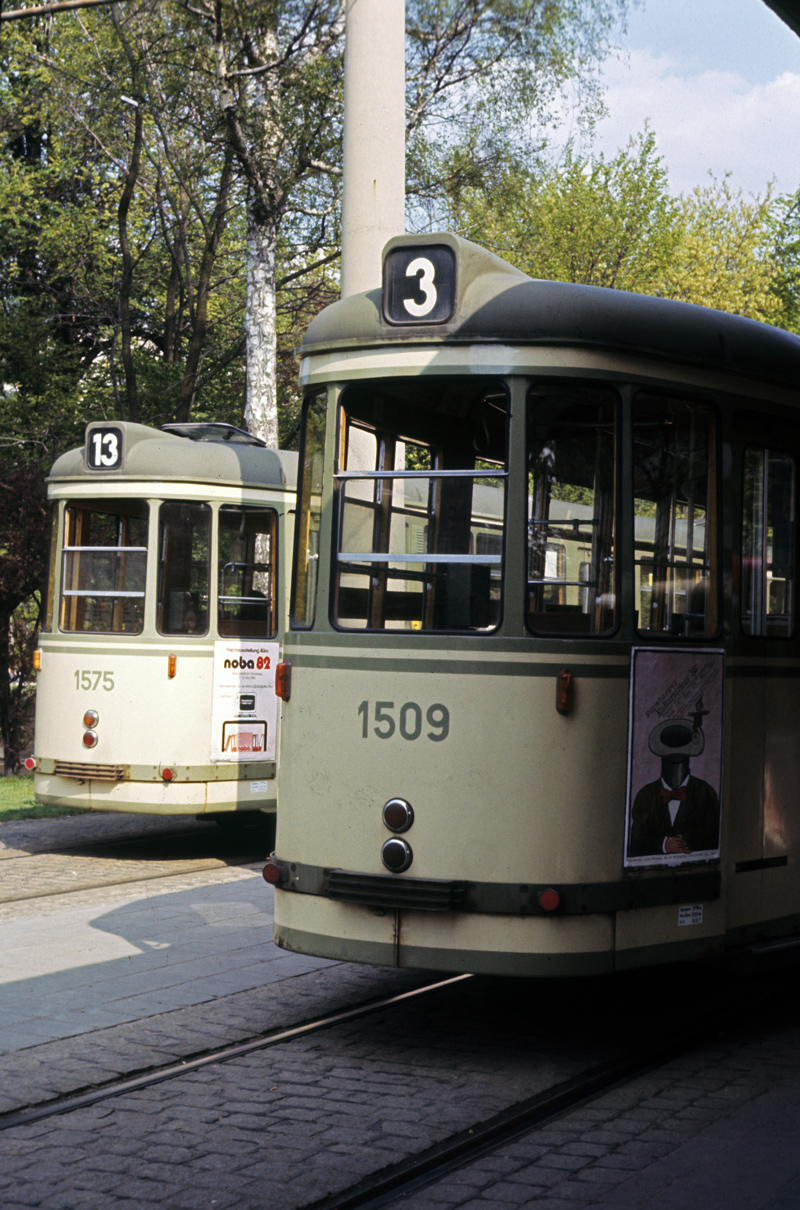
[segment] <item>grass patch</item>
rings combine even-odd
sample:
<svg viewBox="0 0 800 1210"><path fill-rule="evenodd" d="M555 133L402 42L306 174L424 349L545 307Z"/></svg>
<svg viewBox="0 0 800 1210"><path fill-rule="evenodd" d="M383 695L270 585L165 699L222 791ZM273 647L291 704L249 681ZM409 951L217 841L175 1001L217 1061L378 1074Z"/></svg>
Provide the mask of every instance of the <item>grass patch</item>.
<svg viewBox="0 0 800 1210"><path fill-rule="evenodd" d="M66 807L35 804L34 798L34 775L30 773L11 778L0 777L0 823L13 820L37 819L82 814L87 812Z"/></svg>

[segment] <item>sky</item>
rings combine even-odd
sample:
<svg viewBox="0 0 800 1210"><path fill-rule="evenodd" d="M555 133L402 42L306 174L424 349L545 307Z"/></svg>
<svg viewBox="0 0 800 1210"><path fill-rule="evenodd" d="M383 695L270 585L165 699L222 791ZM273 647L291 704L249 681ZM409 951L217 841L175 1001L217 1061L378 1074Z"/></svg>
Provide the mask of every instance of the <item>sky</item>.
<svg viewBox="0 0 800 1210"><path fill-rule="evenodd" d="M731 185L747 194L763 194L771 179L777 193L792 193L800 187L800 39L760 0L641 0L629 18L622 53L607 63L604 70L605 101L609 114L597 128L592 148L612 156L648 123L669 171L671 188L679 193L708 182L710 170L718 179L730 172Z"/></svg>

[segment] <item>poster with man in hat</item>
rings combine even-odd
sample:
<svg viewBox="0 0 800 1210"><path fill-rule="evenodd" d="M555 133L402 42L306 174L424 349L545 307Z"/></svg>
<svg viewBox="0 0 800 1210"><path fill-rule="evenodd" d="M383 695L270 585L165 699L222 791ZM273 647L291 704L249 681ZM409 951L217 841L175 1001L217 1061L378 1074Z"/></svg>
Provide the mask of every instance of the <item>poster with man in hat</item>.
<svg viewBox="0 0 800 1210"><path fill-rule="evenodd" d="M629 736L629 768L625 860L626 867L679 865L691 861L709 861L719 859L722 764L722 713L725 658L721 652L638 649L633 652Z"/></svg>

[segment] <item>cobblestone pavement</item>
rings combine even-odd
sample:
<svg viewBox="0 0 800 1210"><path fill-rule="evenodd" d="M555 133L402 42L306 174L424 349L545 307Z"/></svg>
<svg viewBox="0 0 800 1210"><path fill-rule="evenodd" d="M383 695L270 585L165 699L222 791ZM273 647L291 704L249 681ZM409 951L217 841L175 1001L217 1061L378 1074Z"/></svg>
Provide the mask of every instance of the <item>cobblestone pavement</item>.
<svg viewBox="0 0 800 1210"><path fill-rule="evenodd" d="M178 830L203 833L218 832L217 825L211 821L197 820L191 816L162 816L91 812L41 820L25 819L0 823L0 859L56 851L66 848L172 833Z"/></svg>
<svg viewBox="0 0 800 1210"><path fill-rule="evenodd" d="M574 1210L589 1206L604 1210L628 1210L646 1206L653 1210L792 1210L800 1208L800 1021L795 1008L781 1015L790 1021L756 1034L728 1037L623 1085L402 1201L403 1210L486 1210L535 1206L537 1210Z"/></svg>
<svg viewBox="0 0 800 1210"><path fill-rule="evenodd" d="M3 1209L85 1210L147 1207L297 1210L450 1137L693 1016L753 992L754 982L703 969L673 968L607 980L548 982L475 978L366 1016L83 1109L0 1132L0 1199ZM22 1017L19 1047L1 1058L0 1110L45 1100L57 1095L420 985L425 975L319 962L285 954L268 941L269 890L250 869L219 868L147 882L0 905L0 954L14 977L0 984L2 1022L20 982L28 982L32 1006L72 996L77 1036L37 1042ZM404 1210L487 1210L496 1206L554 1208L594 1206L615 1210L648 1204L656 1210L788 1210L800 1203L800 976L778 1000L769 978L757 983L765 1003L748 1015L749 1025L722 1029L708 1044L616 1088L405 1198ZM220 976L240 928L260 982L241 987ZM129 1018L103 1023L115 985ZM11 955L5 930L14 926L30 938ZM93 961L80 956L90 930L102 941ZM166 1012L157 995L173 995Z"/></svg>
<svg viewBox="0 0 800 1210"><path fill-rule="evenodd" d="M70 817L41 821L13 821L0 826L0 904L94 887L111 886L202 870L217 869L267 855L256 831L230 835L221 831L215 824L172 817L136 817L99 814L87 817ZM104 847L99 852L92 847L99 844ZM47 825L37 831L35 823Z"/></svg>
<svg viewBox="0 0 800 1210"><path fill-rule="evenodd" d="M0 1185L5 1207L150 1207L296 1210L474 1124L578 1071L667 1023L675 1005L646 1019L641 1001L621 1000L612 983L550 986L477 979L359 1020L215 1066L101 1104L0 1135ZM800 1021L793 1005L781 1017L748 1033L723 1034L711 1044L605 1095L404 1201L408 1210L499 1205L552 1207L590 1206L722 1207L722 1199L709 1201L720 1154L749 1173L747 1181L725 1179L725 1206L733 1210L751 1206L787 1210L800 1170ZM342 965L298 977L280 989L291 999L305 983L317 1005L340 993L354 968ZM648 999L668 985L657 978L627 981L625 992ZM397 973L376 971L367 976L378 984ZM772 1121L781 1123L778 1136L769 1135Z"/></svg>

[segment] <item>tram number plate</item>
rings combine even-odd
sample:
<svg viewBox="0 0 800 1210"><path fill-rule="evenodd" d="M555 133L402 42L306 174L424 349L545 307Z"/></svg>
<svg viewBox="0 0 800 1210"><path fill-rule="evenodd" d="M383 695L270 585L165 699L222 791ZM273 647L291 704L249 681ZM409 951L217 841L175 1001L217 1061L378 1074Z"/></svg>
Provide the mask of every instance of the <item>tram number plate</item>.
<svg viewBox="0 0 800 1210"><path fill-rule="evenodd" d="M455 253L448 247L443 245L400 246L388 253L384 267L384 316L389 323L408 325L416 323L445 323L451 318L455 305L455 284L456 268Z"/></svg>
<svg viewBox="0 0 800 1210"><path fill-rule="evenodd" d="M86 456L89 469L96 470L111 470L116 469L122 464L123 438L121 429L115 426L94 428L87 435Z"/></svg>
<svg viewBox="0 0 800 1210"><path fill-rule="evenodd" d="M73 674L77 690L95 691L101 688L105 691L110 691L114 689L114 677L112 672L93 670L75 670Z"/></svg>
<svg viewBox="0 0 800 1210"><path fill-rule="evenodd" d="M357 711L362 720L362 738L367 739L373 734L380 739L389 739L396 734L409 741L417 740L424 733L428 739L434 742L442 742L449 735L450 713L447 707L440 703L431 704L423 714L423 708L415 702L406 702L397 708L394 701L377 701L373 703L365 700L359 706ZM370 717L373 724L370 728Z"/></svg>

